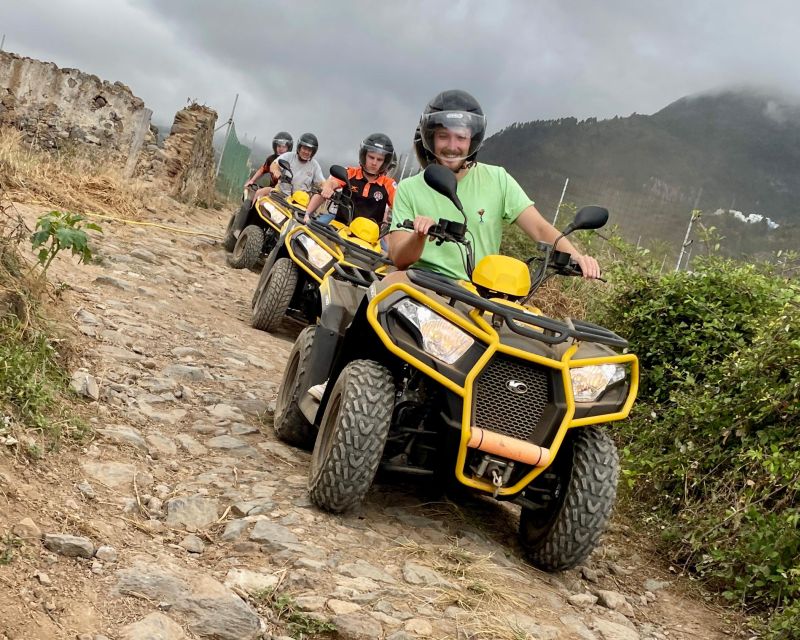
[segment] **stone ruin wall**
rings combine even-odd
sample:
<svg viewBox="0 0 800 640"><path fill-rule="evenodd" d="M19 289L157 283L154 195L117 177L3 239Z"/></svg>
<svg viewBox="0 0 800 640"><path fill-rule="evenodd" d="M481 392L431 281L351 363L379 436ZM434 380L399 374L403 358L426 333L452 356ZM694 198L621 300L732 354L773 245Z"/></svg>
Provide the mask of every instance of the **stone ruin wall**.
<svg viewBox="0 0 800 640"><path fill-rule="evenodd" d="M0 51L0 126L10 126L22 131L24 142L45 150L56 150L77 147L118 166L121 172L128 177L135 175L146 180L163 183L168 193L187 202L212 202L214 190L214 159L212 139L217 113L206 107L194 105L177 112L170 136L161 148L157 143L157 135L150 122L152 111L125 85L119 82L111 83L76 69L60 68L53 64Z"/></svg>
<svg viewBox="0 0 800 640"><path fill-rule="evenodd" d="M166 184L167 189L170 194L184 201L194 203L209 204L213 201L215 189L215 168L212 144L217 113L209 107L193 104L176 113L169 135L166 139L162 149L152 143L146 144L138 160L135 170L136 175L149 180L159 179Z"/></svg>

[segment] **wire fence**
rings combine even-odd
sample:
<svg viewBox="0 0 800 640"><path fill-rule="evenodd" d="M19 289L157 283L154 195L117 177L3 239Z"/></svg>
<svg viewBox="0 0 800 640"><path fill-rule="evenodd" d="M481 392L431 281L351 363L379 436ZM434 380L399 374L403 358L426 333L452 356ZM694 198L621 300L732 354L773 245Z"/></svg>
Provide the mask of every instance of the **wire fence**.
<svg viewBox="0 0 800 640"><path fill-rule="evenodd" d="M219 170L216 181L216 190L229 199L236 192L240 191L243 185L251 175L251 167L249 161L251 149L240 142L236 134L235 124L231 123L231 128L223 149Z"/></svg>

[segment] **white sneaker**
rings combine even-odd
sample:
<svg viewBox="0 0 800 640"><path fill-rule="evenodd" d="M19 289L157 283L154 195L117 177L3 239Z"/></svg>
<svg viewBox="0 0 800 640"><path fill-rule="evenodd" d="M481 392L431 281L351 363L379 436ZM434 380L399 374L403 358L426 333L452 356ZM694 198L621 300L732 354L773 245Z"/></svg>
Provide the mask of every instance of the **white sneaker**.
<svg viewBox="0 0 800 640"><path fill-rule="evenodd" d="M307 393L318 401L320 402L325 392L327 384L327 381L313 386L308 389Z"/></svg>

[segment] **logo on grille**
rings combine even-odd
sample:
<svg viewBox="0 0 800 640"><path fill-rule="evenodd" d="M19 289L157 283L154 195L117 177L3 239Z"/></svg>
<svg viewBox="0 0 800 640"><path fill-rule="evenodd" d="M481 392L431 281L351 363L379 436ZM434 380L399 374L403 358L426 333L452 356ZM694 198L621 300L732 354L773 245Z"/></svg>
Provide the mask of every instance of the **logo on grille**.
<svg viewBox="0 0 800 640"><path fill-rule="evenodd" d="M506 387L512 392L518 394L525 394L528 390L527 384L521 381L515 380L507 380Z"/></svg>

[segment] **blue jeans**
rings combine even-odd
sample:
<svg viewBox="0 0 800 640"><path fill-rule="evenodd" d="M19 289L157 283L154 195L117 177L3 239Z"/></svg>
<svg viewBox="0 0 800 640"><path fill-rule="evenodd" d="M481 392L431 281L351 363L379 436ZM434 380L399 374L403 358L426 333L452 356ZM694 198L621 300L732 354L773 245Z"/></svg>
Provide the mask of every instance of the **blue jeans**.
<svg viewBox="0 0 800 640"><path fill-rule="evenodd" d="M323 213L316 216L316 221L322 224L329 224L334 218L336 214L330 213Z"/></svg>

